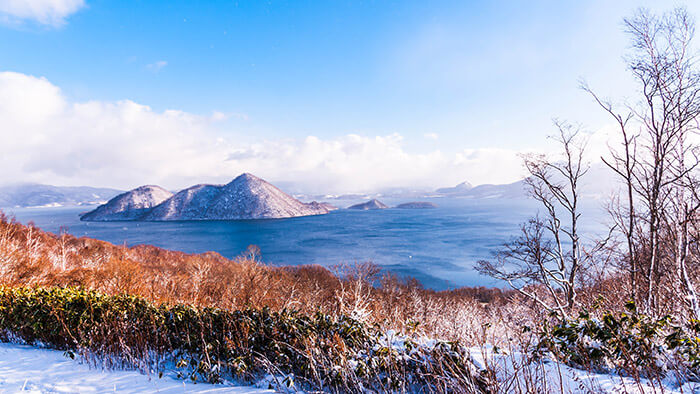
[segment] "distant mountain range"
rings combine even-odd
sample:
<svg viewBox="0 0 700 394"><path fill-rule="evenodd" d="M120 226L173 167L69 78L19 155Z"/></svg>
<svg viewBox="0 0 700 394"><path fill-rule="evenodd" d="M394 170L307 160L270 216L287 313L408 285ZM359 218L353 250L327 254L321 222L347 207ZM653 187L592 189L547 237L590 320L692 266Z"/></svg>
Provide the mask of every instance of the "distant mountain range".
<svg viewBox="0 0 700 394"><path fill-rule="evenodd" d="M388 188L377 192L360 194L324 195L298 195L297 198L308 200L317 199L337 201L351 201L381 199L417 200L424 198L457 198L480 199L527 199L528 195L526 181L523 179L512 183L504 184L483 184L475 186L466 181L460 183L454 186L435 189L407 188ZM582 180L580 186L580 194L583 199L598 200L608 197L619 185L614 175L609 169L602 164L593 164Z"/></svg>
<svg viewBox="0 0 700 394"><path fill-rule="evenodd" d="M472 189L473 189L473 185L470 183L465 181L453 187L440 188L435 191L436 194L443 195L450 195L457 194L466 193Z"/></svg>
<svg viewBox="0 0 700 394"><path fill-rule="evenodd" d="M527 197L524 181L522 180L508 184L500 184L496 185L488 184L473 186L468 182L463 182L453 187L445 187L434 190L426 189L394 188L375 193L359 194L327 195L299 195L296 197L307 200L317 199L330 200L368 200L389 198L394 199L402 199L439 198L443 197L448 198L471 198L475 199L494 198L517 199Z"/></svg>
<svg viewBox="0 0 700 394"><path fill-rule="evenodd" d="M481 199L490 199L497 198L514 199L526 197L525 182L522 180L513 183L496 185L488 184L473 186L467 182L460 183L454 187L437 189L434 195L437 197L455 197Z"/></svg>
<svg viewBox="0 0 700 394"><path fill-rule="evenodd" d="M452 187L445 187L434 190L415 188L389 188L377 193L334 195L300 195L290 196L266 182L249 174L244 174L252 179L241 189L235 189L234 182L224 185L196 185L174 194L157 186L143 186L126 193L118 201L87 216L85 220L95 220L99 217L112 217L108 220L205 220L209 217L245 218L252 217L286 217L325 213L338 208L327 203L303 203L299 201L328 200L338 203L363 201L388 198L409 201L418 201L424 198L518 199L527 198L526 187L524 180L506 184L485 184L473 186L467 181ZM86 187L64 187L36 184L20 184L0 187L0 207L40 207L94 205L106 202L123 192L115 189ZM584 179L581 188L583 199L601 199L609 195L618 185L608 169L600 165L593 165ZM239 206L239 211L230 210L227 204L240 197L245 200L247 196L252 198L250 207Z"/></svg>
<svg viewBox="0 0 700 394"><path fill-rule="evenodd" d="M116 199L85 216L87 220L95 220L99 217L108 217L112 220L186 220L200 218L203 204L209 204L209 200L215 196L226 196L220 193L226 185L211 185L203 184L190 187L175 194L158 186L152 185L141 186L126 193L117 189L84 187L64 187L36 184L23 184L0 187L0 207L47 207L93 205L102 204L114 198ZM434 191L396 188L382 193L314 196L298 195L297 198L305 200L370 200L380 198L402 198L409 199L425 197L494 198L524 198L523 181L511 184L501 185L481 185L473 187L466 181L454 187L441 188ZM270 187L264 189L277 196L276 201L286 201L287 208L283 208L279 213L270 213L269 216L284 215L300 216L294 210L307 210L309 206L298 206L299 201L266 182ZM331 211L338 208L328 203L311 203L312 210ZM213 216L220 216L213 211L220 208L210 208L206 205ZM170 201L157 209L155 207L173 197Z"/></svg>
<svg viewBox="0 0 700 394"><path fill-rule="evenodd" d="M74 187L65 187L40 184L18 184L0 187L0 207L12 208L23 207L76 206L101 204L122 192L116 189L87 187L82 186Z"/></svg>
<svg viewBox="0 0 700 394"><path fill-rule="evenodd" d="M271 184L251 174L246 173L239 176L226 185L212 185L204 184L192 186L174 194L156 186L143 186L120 195L92 211L81 216L82 221L109 221L130 220L153 221L188 220L227 220L283 218L327 214L333 207L317 202L303 203L290 196Z"/></svg>

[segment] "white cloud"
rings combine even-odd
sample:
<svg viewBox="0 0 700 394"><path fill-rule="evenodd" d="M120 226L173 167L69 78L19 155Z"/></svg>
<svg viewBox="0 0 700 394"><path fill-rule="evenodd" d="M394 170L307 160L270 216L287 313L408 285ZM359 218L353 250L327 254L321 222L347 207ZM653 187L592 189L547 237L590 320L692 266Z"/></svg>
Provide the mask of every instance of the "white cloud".
<svg viewBox="0 0 700 394"><path fill-rule="evenodd" d="M146 65L146 68L151 71L156 73L158 72L168 65L168 61L161 60L150 64Z"/></svg>
<svg viewBox="0 0 700 394"><path fill-rule="evenodd" d="M215 122L218 122L227 120L229 117L229 115L221 112L219 111L213 111L210 117L211 120Z"/></svg>
<svg viewBox="0 0 700 394"><path fill-rule="evenodd" d="M449 154L436 150L423 153L409 153L402 146L403 138L398 134L370 137L351 134L337 138L324 140L310 135L302 141L270 141L254 145L235 152L228 159L241 168L259 168L260 173L275 175L278 179L304 184L305 190L319 193L326 192L367 192L389 187L433 187L453 185L466 180L476 184L485 183L505 183L520 179L521 165L516 151L486 149L461 152L457 154Z"/></svg>
<svg viewBox="0 0 700 394"><path fill-rule="evenodd" d="M126 188L148 183L177 188L203 182L226 182L242 172L251 172L271 181L294 183L298 190L316 193L333 193L371 191L386 187L405 186L437 187L451 185L467 180L473 183L503 183L517 180L522 174L516 151L500 149L468 149L455 154L435 150L417 153L406 151L402 135L364 136L353 134L327 139L310 136L303 139L259 140L253 143L241 143L244 139L232 132L222 133L212 124L225 118L224 114L201 116L174 110L158 112L146 106L128 100L112 102L97 101L73 102L64 97L60 89L45 79L12 72L0 72L0 143L0 183L31 181L51 184L108 186Z"/></svg>
<svg viewBox="0 0 700 394"><path fill-rule="evenodd" d="M59 26L65 23L65 19L85 6L84 0L0 0L0 21L15 24L30 20L44 25Z"/></svg>
<svg viewBox="0 0 700 394"><path fill-rule="evenodd" d="M424 134L424 136L426 139L437 140L439 137L440 136L436 133L428 133Z"/></svg>
<svg viewBox="0 0 700 394"><path fill-rule="evenodd" d="M249 120L248 115L243 113L225 113L218 111L213 111L209 119L214 122L219 122L228 120L232 118L235 119L245 121Z"/></svg>

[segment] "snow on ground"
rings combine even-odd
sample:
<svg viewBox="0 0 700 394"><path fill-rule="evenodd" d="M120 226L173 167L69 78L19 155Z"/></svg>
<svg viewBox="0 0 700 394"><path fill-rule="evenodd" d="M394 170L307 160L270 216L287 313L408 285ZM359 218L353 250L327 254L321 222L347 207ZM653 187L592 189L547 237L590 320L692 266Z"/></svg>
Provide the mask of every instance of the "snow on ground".
<svg viewBox="0 0 700 394"><path fill-rule="evenodd" d="M700 383L687 382L680 386L671 374L661 382L643 379L638 384L632 377L625 377L612 373L597 373L570 367L564 364L547 359L533 361L521 352L503 353L503 349L496 353L492 346L474 347L467 349L474 364L481 370L488 369L496 371L500 392L509 393L528 393L537 392L575 394L583 393L666 394L700 394ZM378 346L389 347L401 353L406 352L407 337L389 329L379 340ZM429 350L436 346L440 341L425 337L411 340L419 346Z"/></svg>
<svg viewBox="0 0 700 394"><path fill-rule="evenodd" d="M528 388L533 387L533 382L538 382L535 386L541 389L545 387L548 392L575 393L607 393L646 394L656 393L675 394L700 394L700 383L687 382L680 387L670 375L663 382L644 380L637 384L634 379L613 374L597 373L570 367L564 364L549 360L544 360L540 362L532 361L527 365L523 354L518 353L508 354L494 354L491 348L471 348L470 353L474 362L482 368L487 364L496 370L501 383L507 385L507 392L523 393L529 392ZM517 378L512 377L517 369Z"/></svg>
<svg viewBox="0 0 700 394"><path fill-rule="evenodd" d="M272 393L273 391L247 387L238 387L200 383L194 383L167 376L161 377L144 375L136 371L109 371L93 368L88 365L64 356L64 352L16 344L0 343L0 393L26 392L43 393L103 393L108 392L131 393L181 393L185 392L198 393L224 393L247 394Z"/></svg>
<svg viewBox="0 0 700 394"><path fill-rule="evenodd" d="M195 383L167 376L161 377L144 375L136 371L109 371L95 368L67 357L60 351L0 342L0 393L26 392L43 393L104 393L108 392L131 393L215 393L253 394L270 393L274 391L245 386L215 385L203 383ZM546 387L548 392L579 393L681 393L700 394L700 383L687 383L680 387L670 378L662 382L643 381L637 385L633 379L611 374L595 373L577 369L553 361L531 362L527 367L524 355L517 353L510 354L494 353L492 348L469 348L472 359L481 369L487 365L496 370L501 384L508 385L507 392L523 393L534 387ZM396 349L403 348L405 338L389 331L382 340L389 346ZM418 345L432 347L437 342L427 339ZM520 371L517 378L511 378L516 370ZM539 382L533 387L534 380Z"/></svg>

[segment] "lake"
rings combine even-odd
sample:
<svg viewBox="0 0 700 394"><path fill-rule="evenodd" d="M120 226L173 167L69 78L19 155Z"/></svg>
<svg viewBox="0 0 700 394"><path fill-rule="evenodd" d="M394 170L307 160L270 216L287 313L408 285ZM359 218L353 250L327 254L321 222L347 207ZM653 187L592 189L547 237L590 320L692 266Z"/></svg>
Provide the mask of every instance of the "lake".
<svg viewBox="0 0 700 394"><path fill-rule="evenodd" d="M327 215L285 219L233 221L123 222L80 222L79 214L93 208L88 207L32 208L5 208L5 212L14 216L23 223L31 221L44 230L57 233L62 226L73 235L90 237L125 245L149 244L169 249L192 253L215 251L227 257L236 257L246 250L249 245L257 245L260 249L263 262L274 265L318 264L328 266L359 261L370 261L399 275L415 277L427 287L438 289L480 285L491 286L500 284L475 272L473 266L477 260L490 258L500 245L518 234L520 223L538 211L533 201L493 199L423 199L439 205L437 209L390 209L371 211L337 210ZM600 204L593 202L589 211L596 213L583 222L585 231L591 234L602 228ZM386 199L385 203L393 206L401 201ZM336 202L340 206L347 206L356 201Z"/></svg>

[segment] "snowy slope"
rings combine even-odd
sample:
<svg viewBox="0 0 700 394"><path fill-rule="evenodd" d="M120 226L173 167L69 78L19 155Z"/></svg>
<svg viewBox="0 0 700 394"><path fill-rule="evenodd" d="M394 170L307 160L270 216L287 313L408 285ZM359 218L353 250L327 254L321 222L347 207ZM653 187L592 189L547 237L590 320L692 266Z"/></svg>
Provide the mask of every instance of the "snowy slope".
<svg viewBox="0 0 700 394"><path fill-rule="evenodd" d="M136 371L108 371L92 368L75 360L65 357L61 351L42 349L24 345L0 343L0 393L26 392L43 393L102 393L106 392L131 393L173 393L194 392L247 394L272 393L273 391L258 389L251 387L238 387L200 383L196 384L166 376L160 379L156 376L149 377Z"/></svg>
<svg viewBox="0 0 700 394"><path fill-rule="evenodd" d="M329 212L327 208L317 203L302 203L266 181L251 174L244 173L225 185L199 185L183 190L151 210L143 219L151 221L174 220L232 220L251 219L284 218L325 214Z"/></svg>
<svg viewBox="0 0 700 394"><path fill-rule="evenodd" d="M637 383L631 378L612 373L599 373L573 368L547 358L533 359L524 353L516 352L510 353L500 349L497 353L492 346L486 344L482 347L472 347L467 349L472 362L478 370L489 370L495 372L498 384L498 393L521 393L605 394L700 394L700 383L690 382L679 383L671 373L662 382L643 379ZM429 351L440 342L426 337L410 338L389 329L379 340L380 344L399 353L410 353L418 347ZM411 347L406 347L407 339L411 341Z"/></svg>
<svg viewBox="0 0 700 394"><path fill-rule="evenodd" d="M87 213L81 216L81 220L86 221L97 221L134 220L138 219L146 213L152 208L173 196L172 193L158 186L152 185L145 185L119 195L110 200L105 204L98 207L94 210Z"/></svg>
<svg viewBox="0 0 700 394"><path fill-rule="evenodd" d="M192 392L247 394L274 393L274 391L247 386L216 385L179 380L166 375L162 378L144 375L136 371L109 371L93 368L81 362L65 357L63 352L16 344L0 343L0 393L28 392L39 393L173 393ZM651 382L643 379L638 385L631 378L610 374L594 373L573 368L551 361L538 362L530 360L522 354L495 354L488 346L484 348L475 347L470 349L471 358L480 369L488 365L496 371L502 391L521 393L529 392L535 388L546 392L579 393L700 393L700 384L688 382L679 387L672 377L662 382ZM400 350L405 347L405 338L390 331L380 340L385 346ZM419 346L433 347L437 341L426 339L418 342Z"/></svg>
<svg viewBox="0 0 700 394"><path fill-rule="evenodd" d="M244 173L225 185L212 185L202 184L193 186L174 194L157 186L143 186L118 196L96 209L81 216L82 221L106 221L137 220L156 221L179 220L233 220L285 218L326 214L335 208L329 205L315 202L304 203L285 193L271 184L251 174Z"/></svg>
<svg viewBox="0 0 700 394"><path fill-rule="evenodd" d="M530 392L534 386L539 390L553 393L557 392L577 394L592 393L611 393L644 394L660 393L669 394L700 394L700 383L686 382L680 386L672 375L660 382L643 379L638 383L631 378L618 375L613 373L607 374L587 371L570 367L564 364L546 359L539 361L531 360L522 353L505 354L501 353L495 354L489 346L483 349L477 347L469 349L474 363L482 369L487 365L495 371L503 388L507 388L507 392Z"/></svg>

